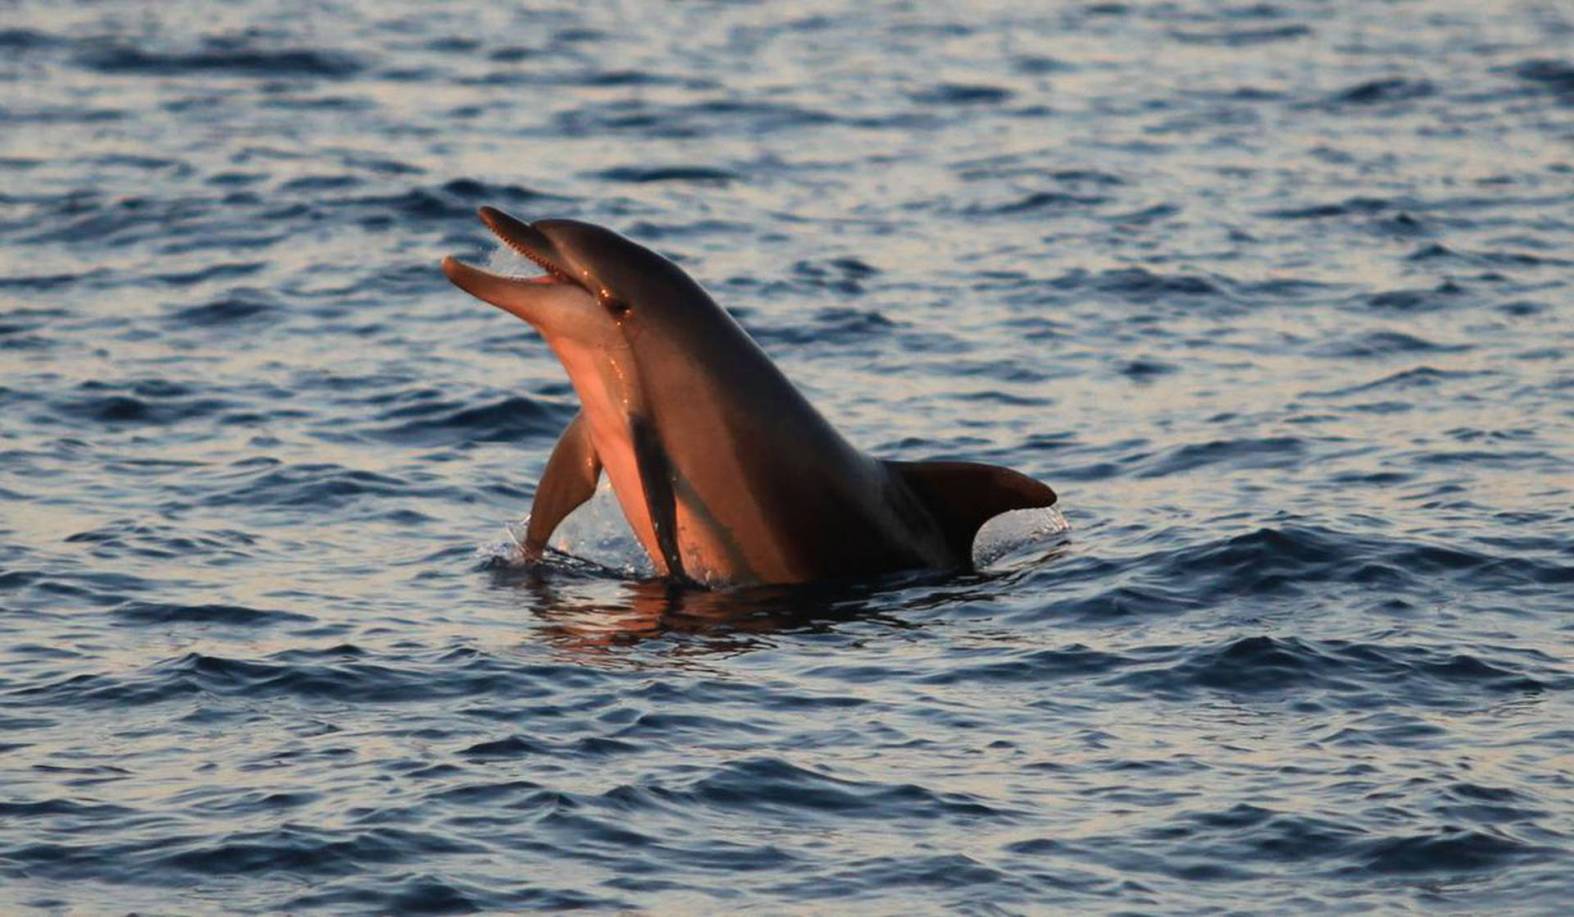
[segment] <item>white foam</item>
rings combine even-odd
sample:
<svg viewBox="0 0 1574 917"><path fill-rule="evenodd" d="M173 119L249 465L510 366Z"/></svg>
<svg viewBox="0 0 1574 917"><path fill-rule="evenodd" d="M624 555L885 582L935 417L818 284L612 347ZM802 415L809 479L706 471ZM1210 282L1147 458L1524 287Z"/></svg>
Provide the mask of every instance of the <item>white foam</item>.
<svg viewBox="0 0 1574 917"><path fill-rule="evenodd" d="M1072 528L1057 507L1011 511L992 518L981 527L974 540L972 550L974 567L983 568L993 566L1013 555L1023 552L1033 552L1060 543Z"/></svg>

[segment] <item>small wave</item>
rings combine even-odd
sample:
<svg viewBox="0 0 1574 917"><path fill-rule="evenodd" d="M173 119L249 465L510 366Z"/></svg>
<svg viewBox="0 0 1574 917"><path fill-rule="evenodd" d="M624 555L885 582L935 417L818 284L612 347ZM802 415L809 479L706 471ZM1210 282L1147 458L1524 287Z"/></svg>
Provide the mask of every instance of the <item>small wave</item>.
<svg viewBox="0 0 1574 917"><path fill-rule="evenodd" d="M967 895L969 900L984 890L1013 884L1015 878L963 853L924 855L878 855L861 857L849 863L845 869L828 875L800 879L785 886L800 900L811 901L832 900L844 907L857 896L869 896L876 900L889 898L892 889L915 889L933 893L946 890L957 890ZM965 913L970 907L959 904L954 910Z"/></svg>
<svg viewBox="0 0 1574 917"><path fill-rule="evenodd" d="M168 322L176 327L223 327L260 319L278 312L279 306L272 298L260 291L248 289L238 289L229 295L203 304L178 310L168 317ZM222 272L214 276L223 276Z"/></svg>
<svg viewBox="0 0 1574 917"><path fill-rule="evenodd" d="M1478 377L1481 373L1461 370L1445 370L1423 365L1384 376L1372 381L1332 390L1306 393L1308 397L1327 398L1345 397L1350 395L1435 387L1449 382Z"/></svg>
<svg viewBox="0 0 1574 917"><path fill-rule="evenodd" d="M604 87L645 86L676 86L691 89L714 89L718 85L711 80L679 77L649 71L626 69L596 71L576 71L567 80L573 85L579 85Z"/></svg>
<svg viewBox="0 0 1574 917"><path fill-rule="evenodd" d="M504 184L484 182L473 178L458 178L445 182L440 188L441 192L471 201L489 200L521 203L554 196L538 190L527 188L517 184Z"/></svg>
<svg viewBox="0 0 1574 917"><path fill-rule="evenodd" d="M1044 55L1022 55L1013 58L1011 62L1013 69L1021 73L1038 76L1075 71L1078 67L1062 59Z"/></svg>
<svg viewBox="0 0 1574 917"><path fill-rule="evenodd" d="M971 206L964 209L964 213L972 215L1011 215L1043 211L1090 207L1105 203L1107 198L1099 196L1073 194L1062 192L1039 191L1005 203L989 206Z"/></svg>
<svg viewBox="0 0 1574 917"><path fill-rule="evenodd" d="M1327 104L1337 107L1385 105L1431 97L1437 91L1430 81L1394 77L1369 81L1341 90L1328 98Z"/></svg>
<svg viewBox="0 0 1574 917"><path fill-rule="evenodd" d="M105 552L125 551L142 557L175 558L191 554L218 553L234 554L241 552L255 544L256 539L242 532L229 529L198 531L186 527L131 518L119 518L97 527L72 534L64 539L65 543L94 545L96 555L104 556Z"/></svg>
<svg viewBox="0 0 1574 917"><path fill-rule="evenodd" d="M938 105L963 105L998 104L1010 100L1014 94L1011 90L993 85L945 83L932 88L913 93L912 97L915 102Z"/></svg>
<svg viewBox="0 0 1574 917"><path fill-rule="evenodd" d="M187 385L161 380L139 380L122 383L87 382L78 387L79 395L54 400L51 407L62 415L108 425L171 425L217 414L234 407L230 401L200 395Z"/></svg>
<svg viewBox="0 0 1574 917"><path fill-rule="evenodd" d="M24 110L10 109L0 106L0 122L12 124L89 124L124 120L132 115L128 112L120 109L81 106L57 107L53 106L42 106Z"/></svg>
<svg viewBox="0 0 1574 917"><path fill-rule="evenodd" d="M1107 269L1094 275L1079 269L1054 279L1051 284L1060 289L1074 289L1088 287L1103 293L1113 294L1139 303L1150 303L1173 296L1213 296L1223 292L1219 286L1207 279L1193 275L1155 273L1143 268Z"/></svg>
<svg viewBox="0 0 1574 917"><path fill-rule="evenodd" d="M140 625L162 625L192 623L236 627L256 627L284 623L314 622L310 616L291 612L218 604L184 605L139 601L134 601L114 609L110 613L124 622Z"/></svg>
<svg viewBox="0 0 1574 917"><path fill-rule="evenodd" d="M1336 358L1384 357L1399 354L1442 353L1454 353L1467 352L1473 348L1468 344L1449 345L1437 343L1417 336L1397 331L1376 331L1322 343L1312 349L1314 355Z"/></svg>
<svg viewBox="0 0 1574 917"><path fill-rule="evenodd" d="M1551 853L1546 850L1500 834L1453 829L1432 834L1380 839L1367 844L1364 870L1381 874L1458 873L1500 869L1508 862Z"/></svg>
<svg viewBox="0 0 1574 917"><path fill-rule="evenodd" d="M1009 817L1005 813L964 794L941 794L913 784L888 784L849 780L800 768L780 758L760 757L726 763L678 792L693 803L725 809L739 809L752 812L835 812L841 818L869 817L924 820L943 818L968 820Z"/></svg>
<svg viewBox="0 0 1574 917"><path fill-rule="evenodd" d="M1171 36L1184 44L1209 45L1228 47L1248 47L1294 40L1312 35L1312 28L1301 24L1290 24L1281 26L1243 29L1229 29L1205 32L1191 31L1171 31Z"/></svg>
<svg viewBox="0 0 1574 917"><path fill-rule="evenodd" d="M1288 277L1278 277L1263 281L1243 283L1238 286L1239 292L1246 297L1267 297L1294 302L1302 302L1322 297L1339 288L1333 285L1307 279Z"/></svg>
<svg viewBox="0 0 1574 917"><path fill-rule="evenodd" d="M287 901L282 909L287 911L324 910L341 913L350 912L386 914L442 915L487 912L554 911L591 909L624 912L636 910L629 903L615 898L593 896L576 890L544 887L534 883L505 892L491 891L451 878L419 874L372 886L354 885L335 889L332 882L317 882L317 889Z"/></svg>
<svg viewBox="0 0 1574 917"><path fill-rule="evenodd" d="M1207 280L1198 276L1156 274L1141 268L1131 268L1106 271L1097 276L1094 286L1102 291L1116 293L1141 301L1145 301L1171 294L1198 296L1218 294L1221 289Z"/></svg>
<svg viewBox="0 0 1574 917"><path fill-rule="evenodd" d="M880 273L878 269L854 257L839 257L823 260L801 260L793 264L792 271L795 277L813 287L844 295L855 296L864 293L863 281ZM849 313L854 310L826 309L819 313L819 318L839 321L846 317L843 313ZM882 316L878 316L877 323L887 325L891 324Z"/></svg>
<svg viewBox="0 0 1574 917"><path fill-rule="evenodd" d="M277 461L263 458L231 465L240 472L232 488L209 492L201 501L210 507L245 506L254 508L315 506L319 508L342 507L367 498L394 498L421 491L402 479L330 463L311 463L282 466Z"/></svg>
<svg viewBox="0 0 1574 917"><path fill-rule="evenodd" d="M556 751L554 746L520 735L516 735L501 739L478 743L464 749L459 753L467 757L490 759L495 758L514 758L530 755L549 755Z"/></svg>
<svg viewBox="0 0 1574 917"><path fill-rule="evenodd" d="M897 324L879 312L838 307L817 310L810 323L800 322L776 326L763 326L751 323L747 327L754 338L764 344L780 344L795 347L824 347L851 343L871 337L885 338ZM853 292L846 285L848 281L834 281L823 285L844 295Z"/></svg>
<svg viewBox="0 0 1574 917"><path fill-rule="evenodd" d="M582 137L608 133L674 139L714 136L770 134L835 123L838 119L832 113L788 104L730 99L718 99L690 104L665 105L639 100L581 104L575 108L557 113L548 132L552 136Z"/></svg>
<svg viewBox="0 0 1574 917"><path fill-rule="evenodd" d="M47 33L27 28L0 28L0 49L12 51L24 51L57 46L65 43L63 39Z"/></svg>
<svg viewBox="0 0 1574 917"><path fill-rule="evenodd" d="M113 168L126 168L149 172L167 170L181 177L191 174L193 170L189 164L181 160L162 157L123 153L114 153L93 157L88 160L94 165Z"/></svg>
<svg viewBox="0 0 1574 917"><path fill-rule="evenodd" d="M317 662L271 657L259 660L190 653L176 659L157 663L125 674L85 673L32 687L27 696L62 705L120 705L132 707L198 696L288 697L344 703L400 703L485 696L498 692L507 696L528 696L540 689L532 686L535 677L576 677L572 671L550 665L531 671L510 670L486 656L445 668L443 678L433 679L431 666L412 661L403 665L377 664L354 657L326 657ZM169 616L179 621L201 617L198 613L177 609ZM238 617L234 612L224 612L229 619Z"/></svg>
<svg viewBox="0 0 1574 917"><path fill-rule="evenodd" d="M55 290L85 282L101 279L105 276L100 270L68 273L36 275L15 275L0 277L0 290L47 291ZM20 330L28 330L27 326L15 325L6 325L0 334L15 333ZM6 317L13 318L17 317L17 312L11 312Z"/></svg>
<svg viewBox="0 0 1574 917"><path fill-rule="evenodd" d="M512 396L470 407L450 400L422 402L394 409L381 415L380 421L400 421L394 425L376 428L374 436L393 442L424 445L459 444L470 442L515 442L536 437L556 436L573 416L569 409L557 404L521 396Z"/></svg>
<svg viewBox="0 0 1574 917"><path fill-rule="evenodd" d="M305 49L260 50L224 43L215 43L213 47L184 53L151 51L131 45L103 44L82 55L82 65L103 73L158 76L198 75L218 72L255 76L301 76L342 78L358 74L363 66L352 57L339 52Z"/></svg>
<svg viewBox="0 0 1574 917"><path fill-rule="evenodd" d="M1545 312L1547 307L1541 303L1525 300L1515 300L1495 306L1496 310L1513 317L1520 318L1536 315Z"/></svg>
<svg viewBox="0 0 1574 917"><path fill-rule="evenodd" d="M1332 816L1318 817L1279 811L1252 804L1238 803L1222 811L1208 811L1187 814L1167 828L1194 837L1193 846L1199 853L1210 854L1222 860L1243 860L1288 863L1342 859L1350 856L1365 834L1354 824L1333 820Z"/></svg>
<svg viewBox="0 0 1574 917"><path fill-rule="evenodd" d="M347 837L340 833L292 825L269 831L231 834L218 841L194 842L185 849L155 857L144 866L154 870L162 868L210 876L253 875L280 871L321 876L350 875L371 864L419 861L435 856L479 851L484 848L450 837L389 827L379 827Z"/></svg>
<svg viewBox="0 0 1574 917"><path fill-rule="evenodd" d="M259 235L248 221L235 222L226 217L231 204L214 195L171 194L160 196L130 195L110 198L91 193L43 198L39 203L60 208L61 219L51 219L36 226L29 224L30 233L20 240L29 243L59 243L96 251L109 247L151 244L163 255L219 247L233 255L232 249L264 247L288 235L281 229Z"/></svg>
<svg viewBox="0 0 1574 917"><path fill-rule="evenodd" d="M1139 477L1152 478L1187 472L1209 465L1223 464L1233 469L1295 467L1301 463L1306 452L1306 443L1297 437L1269 437L1263 438L1224 440L1185 444L1166 451L1138 471Z"/></svg>
<svg viewBox="0 0 1574 917"><path fill-rule="evenodd" d="M1118 175L1096 169L1083 168L1054 171L1051 176L1054 180L1061 183L1076 185L1080 184L1107 187L1121 186L1127 183L1125 179Z"/></svg>
<svg viewBox="0 0 1574 917"><path fill-rule="evenodd" d="M174 286L189 286L219 280L223 280L252 275L266 268L266 262L250 262L219 263L191 271L161 273L152 275L155 280ZM248 295L265 295L252 290L238 291Z"/></svg>
<svg viewBox="0 0 1574 917"><path fill-rule="evenodd" d="M1288 208L1268 211L1264 215L1281 219L1316 219L1356 215L1373 215L1395 205L1387 199L1358 196L1339 202Z"/></svg>
<svg viewBox="0 0 1574 917"><path fill-rule="evenodd" d="M1362 697L1374 690L1403 693L1409 703L1439 707L1479 705L1483 691L1493 694L1534 694L1544 692L1548 685L1528 675L1459 654L1444 656L1426 647L1333 641L1313 642L1299 639L1256 636L1231 640L1205 650L1192 651L1171 667L1141 668L1117 677L1114 683L1169 697L1189 696L1198 689L1243 694L1304 694L1311 690L1349 697L1357 710L1363 707ZM1406 740L1403 731L1390 737Z"/></svg>
<svg viewBox="0 0 1574 917"><path fill-rule="evenodd" d="M440 186L415 186L401 192L356 196L312 195L312 206L365 212L360 216L360 223L372 228L382 228L397 220L449 221L472 218L477 203L517 206L542 200L561 198L515 184L493 184L469 178L449 180Z"/></svg>
<svg viewBox="0 0 1574 917"><path fill-rule="evenodd" d="M1199 652L1162 678L1145 677L1141 680L1154 689L1196 686L1233 692L1249 693L1270 691L1274 692L1314 685L1326 688L1341 684L1334 678L1345 667L1332 657L1320 653L1310 645L1298 640L1262 636L1242 638L1207 651Z"/></svg>
<svg viewBox="0 0 1574 917"><path fill-rule="evenodd" d="M309 659L279 654L254 660L192 652L126 673L82 673L29 689L29 697L46 698L62 705L108 705L139 706L201 695L234 695L238 697L289 697L306 702L341 703L420 703L476 697L531 697L548 684L582 686L595 683L597 674L565 665L508 665L487 654L473 653L463 659L403 659L397 662L372 662L360 654L339 653L335 647Z"/></svg>
<svg viewBox="0 0 1574 917"><path fill-rule="evenodd" d="M1120 370L1121 374L1135 380L1150 380L1156 377L1171 375L1180 371L1180 367L1174 364L1151 358L1141 358L1125 363Z"/></svg>
<svg viewBox="0 0 1574 917"><path fill-rule="evenodd" d="M723 185L742 179L738 173L725 169L697 166L670 166L664 167L642 166L621 166L607 169L594 173L596 177L609 181L638 184L665 182L685 182L719 184Z"/></svg>
<svg viewBox="0 0 1574 917"><path fill-rule="evenodd" d="M1513 69L1514 75L1522 80L1544 86L1555 93L1568 97L1570 101L1574 101L1574 65L1566 61L1548 59L1527 60Z"/></svg>
<svg viewBox="0 0 1574 917"><path fill-rule="evenodd" d="M1421 262L1440 260L1450 260L1489 266L1535 267L1549 264L1563 266L1574 264L1569 259L1511 251L1459 251L1439 243L1430 243L1416 250L1406 257L1406 261Z"/></svg>
<svg viewBox="0 0 1574 917"><path fill-rule="evenodd" d="M1119 654L1093 650L1078 643L1062 648L1011 654L1011 658L974 665L959 664L920 680L926 684L938 684L996 682L1051 682L1063 679L1100 675L1114 671L1130 664L1131 660Z"/></svg>
<svg viewBox="0 0 1574 917"><path fill-rule="evenodd" d="M1455 288L1442 287L1428 290L1395 290L1382 292L1368 297L1367 302L1371 308L1407 312L1435 311L1450 306L1448 299L1459 296L1459 291Z"/></svg>
<svg viewBox="0 0 1574 917"><path fill-rule="evenodd" d="M42 572L37 570L22 570L12 569L0 572L0 591L9 591L22 589L46 579L46 575Z"/></svg>
<svg viewBox="0 0 1574 917"><path fill-rule="evenodd" d="M1105 222L1118 226L1145 226L1161 220L1167 219L1181 213L1181 208L1177 205L1166 203L1160 203L1135 210L1109 214L1104 218Z"/></svg>
<svg viewBox="0 0 1574 917"><path fill-rule="evenodd" d="M345 174L337 175L314 175L297 177L289 180L280 185L279 190L285 192L320 192L339 191L359 186L365 183L358 176Z"/></svg>

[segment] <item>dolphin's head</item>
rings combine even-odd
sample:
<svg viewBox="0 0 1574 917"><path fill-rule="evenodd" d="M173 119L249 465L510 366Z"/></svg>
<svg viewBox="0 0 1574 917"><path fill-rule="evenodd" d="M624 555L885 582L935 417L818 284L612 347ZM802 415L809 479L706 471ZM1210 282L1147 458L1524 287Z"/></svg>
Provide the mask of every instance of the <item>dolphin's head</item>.
<svg viewBox="0 0 1574 917"><path fill-rule="evenodd" d="M491 207L482 207L479 217L508 247L545 269L541 277L525 278L494 274L449 257L442 262L445 275L462 289L531 323L552 343L569 342L592 346L609 342L615 334L627 341L643 329L685 319L693 309L716 310L699 286L672 262L608 229L574 220L542 220L530 225Z"/></svg>

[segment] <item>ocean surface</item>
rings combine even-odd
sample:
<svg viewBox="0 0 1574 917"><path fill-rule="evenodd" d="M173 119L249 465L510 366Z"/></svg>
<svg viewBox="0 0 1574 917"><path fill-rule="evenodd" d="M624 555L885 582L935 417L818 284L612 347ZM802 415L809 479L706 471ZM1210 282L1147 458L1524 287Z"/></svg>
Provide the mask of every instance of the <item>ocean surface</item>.
<svg viewBox="0 0 1574 917"><path fill-rule="evenodd" d="M57 3L0 1L0 912L13 913L461 913L580 907L658 912L1561 912L1574 890L1574 7L1548 0L787 4ZM443 254L507 263L473 213L483 203L523 216L591 219L671 255L711 290L853 443L882 458L959 458L1011 465L1056 487L1063 517L1008 518L982 541L980 570L788 589L681 591L650 580L605 494L568 521L548 563L522 566L513 543L554 440L578 406L562 370L530 328L450 287L436 267Z"/></svg>

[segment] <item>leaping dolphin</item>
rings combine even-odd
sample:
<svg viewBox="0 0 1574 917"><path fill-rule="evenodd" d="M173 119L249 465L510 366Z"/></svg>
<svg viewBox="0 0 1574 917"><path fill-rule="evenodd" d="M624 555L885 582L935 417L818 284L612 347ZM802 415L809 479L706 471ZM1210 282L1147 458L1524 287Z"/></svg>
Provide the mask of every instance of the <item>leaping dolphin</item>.
<svg viewBox="0 0 1574 917"><path fill-rule="evenodd" d="M792 583L920 568L969 568L973 538L984 521L1009 510L1051 506L1058 498L1048 486L1010 469L974 463L881 461L856 450L824 419L735 321L686 273L667 259L603 227L568 219L526 223L486 206L479 217L503 242L546 271L531 279L493 274L448 256L441 266L457 287L534 325L561 361L582 405L555 446L534 498L524 544L526 556L539 557L556 525L593 494L604 469L630 527L662 576L705 585Z"/></svg>

